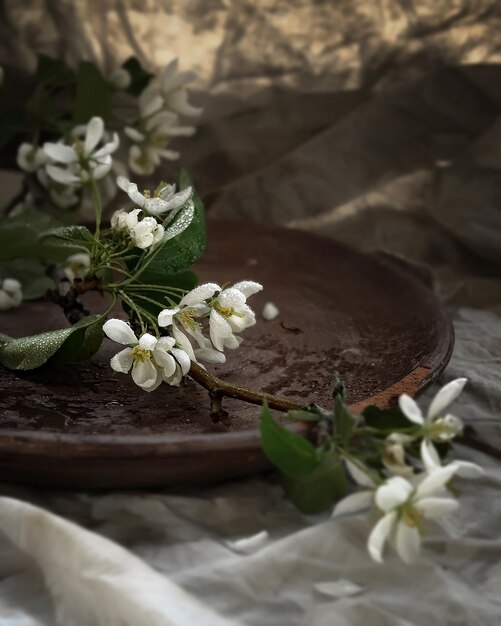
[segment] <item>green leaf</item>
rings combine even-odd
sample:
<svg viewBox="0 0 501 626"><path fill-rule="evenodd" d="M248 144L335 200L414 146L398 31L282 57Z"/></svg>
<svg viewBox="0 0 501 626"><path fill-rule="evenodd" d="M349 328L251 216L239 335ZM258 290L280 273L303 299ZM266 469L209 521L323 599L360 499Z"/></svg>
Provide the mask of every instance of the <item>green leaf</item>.
<svg viewBox="0 0 501 626"><path fill-rule="evenodd" d="M46 266L39 261L34 259L25 258L23 259L16 259L0 265L0 278L13 278L18 279L22 286L23 300L31 300L39 298L45 294L48 289L54 288L54 282L46 274Z"/></svg>
<svg viewBox="0 0 501 626"><path fill-rule="evenodd" d="M339 436L341 444L346 447L352 435L355 424L355 420L345 404L341 394L336 394L334 401L334 415L335 433Z"/></svg>
<svg viewBox="0 0 501 626"><path fill-rule="evenodd" d="M203 203L196 195L192 202L188 202L186 206L178 212L173 223L167 228L161 248L153 251L154 257L148 265L146 270L138 277L137 282L148 284L152 273L158 274L179 274L189 269L191 265L201 257L206 248L206 238ZM128 264L132 272L136 267L137 261ZM138 251L137 259L142 258Z"/></svg>
<svg viewBox="0 0 501 626"><path fill-rule="evenodd" d="M315 469L319 462L316 449L310 441L278 424L274 419L265 402L262 410L260 426L262 448L268 459L283 473L293 477L301 476Z"/></svg>
<svg viewBox="0 0 501 626"><path fill-rule="evenodd" d="M40 367L62 350L57 362L68 362L74 360L82 353L82 345L85 339L87 329L101 320L103 316L93 316L83 320L80 324L69 328L50 331L32 336L17 338L0 335L0 363L9 369L18 370L31 370Z"/></svg>
<svg viewBox="0 0 501 626"><path fill-rule="evenodd" d="M193 180L192 179L188 172L185 168L182 168L180 172L179 185L180 190L183 190L190 186L194 188Z"/></svg>
<svg viewBox="0 0 501 626"><path fill-rule="evenodd" d="M384 430L389 429L409 428L412 424L403 414L398 407L387 409L382 409L374 405L369 405L361 412L366 424L371 427Z"/></svg>
<svg viewBox="0 0 501 626"><path fill-rule="evenodd" d="M322 459L313 470L303 475L294 477L288 476L283 476L283 483L286 495L300 511L306 514L316 514L326 510L343 497L346 492L347 486L346 476L341 462L336 456L329 454Z"/></svg>
<svg viewBox="0 0 501 626"><path fill-rule="evenodd" d="M73 326L74 331L64 344L51 359L51 363L59 365L78 362L88 359L96 353L102 343L103 337L103 333L102 328L105 321L104 317L99 315L96 315L85 318Z"/></svg>
<svg viewBox="0 0 501 626"><path fill-rule="evenodd" d="M76 98L74 114L74 122L79 123L88 123L91 117L98 116L102 118L106 122L111 118L112 112L112 90L110 85L105 79L95 64L87 61L83 61L79 63L76 83Z"/></svg>
<svg viewBox="0 0 501 626"><path fill-rule="evenodd" d="M64 226L61 226L49 229L40 235L41 239L50 238L48 237L58 238L75 241L83 241L92 242L93 237L87 227L78 225L68 225Z"/></svg>
<svg viewBox="0 0 501 626"><path fill-rule="evenodd" d="M17 258L28 257L35 258L40 256L39 234L44 231L56 225L55 221L47 215L35 210L31 210L17 216L4 218L0 222L0 261L6 261Z"/></svg>
<svg viewBox="0 0 501 626"><path fill-rule="evenodd" d="M75 81L75 72L68 67L65 62L60 59L52 58L43 54L38 54L38 63L35 76L35 82L38 84L42 83L49 84L53 86L63 86L71 84Z"/></svg>
<svg viewBox="0 0 501 626"><path fill-rule="evenodd" d="M130 57L122 64L122 68L128 71L131 77L131 82L126 91L133 95L138 95L147 87L153 76L153 74L146 71L142 66L139 60L135 57Z"/></svg>
<svg viewBox="0 0 501 626"><path fill-rule="evenodd" d="M334 387L333 390L333 398L334 402L339 396L345 403L346 399L346 391L344 383L340 377L337 371L334 371L333 376Z"/></svg>
<svg viewBox="0 0 501 626"><path fill-rule="evenodd" d="M59 248L66 248L66 256L72 252L69 249L81 248L90 249L93 241L93 237L87 227L76 225L70 226L61 226L49 229L42 233L39 237L42 248L53 250Z"/></svg>

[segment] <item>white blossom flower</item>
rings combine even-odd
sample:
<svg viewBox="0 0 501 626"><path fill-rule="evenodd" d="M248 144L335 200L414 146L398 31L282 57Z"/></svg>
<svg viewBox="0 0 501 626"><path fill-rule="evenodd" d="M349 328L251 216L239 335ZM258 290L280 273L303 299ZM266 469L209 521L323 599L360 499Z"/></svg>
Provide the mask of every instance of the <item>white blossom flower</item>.
<svg viewBox="0 0 501 626"><path fill-rule="evenodd" d="M131 82L131 76L129 72L124 68L120 67L115 69L109 76L109 81L113 87L114 87L118 90L125 90L130 86Z"/></svg>
<svg viewBox="0 0 501 626"><path fill-rule="evenodd" d="M122 176L117 177L117 184L119 188L125 191L134 204L149 214L157 216L172 211L176 211L185 205L192 195L192 188L189 187L177 193L175 184L170 185L163 182L153 193L147 189L143 193L139 192L137 184L130 181Z"/></svg>
<svg viewBox="0 0 501 626"><path fill-rule="evenodd" d="M203 330L199 318L210 311L206 301L214 296L221 288L216 283L206 283L195 288L184 296L177 307L170 309L165 309L160 312L158 318L159 327L167 327L172 326L172 334L178 344L190 357L192 361L204 360L209 362L224 363L226 359L223 353L214 349L211 343L203 334ZM196 341L198 348L194 349L186 333Z"/></svg>
<svg viewBox="0 0 501 626"><path fill-rule="evenodd" d="M463 425L460 419L450 414L444 414L448 406L459 396L467 381L467 378L458 378L447 384L438 391L431 403L425 417L414 399L406 394L402 394L399 399L399 406L401 410L408 419L414 423L422 426L423 430L424 438L430 442L430 447L434 448L432 441L449 441L456 436L462 431Z"/></svg>
<svg viewBox="0 0 501 626"><path fill-rule="evenodd" d="M87 274L90 267L90 255L84 252L82 253L76 253L68 257L64 269L66 276L70 281L74 281L76 278L83 279Z"/></svg>
<svg viewBox="0 0 501 626"><path fill-rule="evenodd" d="M210 334L211 340L216 349L222 351L226 348L233 349L238 347L241 342L241 338L234 335L240 332L256 323L255 314L246 302L248 297L262 290L262 285L252 281L242 281L229 288L222 290L211 303L210 324Z"/></svg>
<svg viewBox="0 0 501 626"><path fill-rule="evenodd" d="M127 347L114 356L111 360L110 365L116 372L127 373L132 370L132 377L135 383L144 390L150 392L154 390L164 381L171 385L178 386L184 376L188 374L190 367L190 359L184 351L174 347L176 341L171 337L162 337L158 339L149 333L145 333L138 339L129 325L122 320L110 319L103 325L103 330L110 339Z"/></svg>
<svg viewBox="0 0 501 626"><path fill-rule="evenodd" d="M370 555L377 562L383 562L382 554L385 544L388 540L392 541L400 557L404 562L412 564L418 559L424 520L429 519L433 520L444 516L456 510L459 504L453 497L446 497L446 485L458 469L452 464L425 475L416 486L405 478L397 476L391 478L378 488L375 494L375 503L384 515L377 523L370 535L367 544Z"/></svg>
<svg viewBox="0 0 501 626"><path fill-rule="evenodd" d="M194 80L197 76L191 71L178 72L178 59L176 58L165 67L161 80L160 91L166 103L166 107L170 110L185 116L199 116L203 109L192 106L188 101L188 93L186 86Z"/></svg>
<svg viewBox="0 0 501 626"><path fill-rule="evenodd" d="M4 280L0 279L0 311L3 311L20 306L22 299L22 287L20 282L13 278L5 278Z"/></svg>
<svg viewBox="0 0 501 626"><path fill-rule="evenodd" d="M33 173L46 164L48 159L43 149L32 144L28 143L21 143L18 148L16 160L19 167L26 172Z"/></svg>
<svg viewBox="0 0 501 626"><path fill-rule="evenodd" d="M99 180L108 174L112 166L111 154L119 147L119 138L117 133L113 134L112 140L99 147L103 141L105 132L103 119L94 116L86 126L76 127L72 132L71 146L61 141L57 143L45 143L43 148L46 155L54 163L58 163L59 165L50 164L46 165L46 170L51 179L63 185L78 185L84 183L90 179Z"/></svg>
<svg viewBox="0 0 501 626"><path fill-rule="evenodd" d="M382 458L383 465L393 474L405 477L411 476L413 472L413 467L406 462L405 455L405 446L412 442L415 438L401 433L392 433L386 438Z"/></svg>
<svg viewBox="0 0 501 626"><path fill-rule="evenodd" d="M162 240L165 233L164 227L156 221L155 217L144 217L139 221L139 217L142 212L139 208L128 212L121 210L115 212L111 219L111 228L117 231L126 231L130 237L134 245L144 250L158 243Z"/></svg>

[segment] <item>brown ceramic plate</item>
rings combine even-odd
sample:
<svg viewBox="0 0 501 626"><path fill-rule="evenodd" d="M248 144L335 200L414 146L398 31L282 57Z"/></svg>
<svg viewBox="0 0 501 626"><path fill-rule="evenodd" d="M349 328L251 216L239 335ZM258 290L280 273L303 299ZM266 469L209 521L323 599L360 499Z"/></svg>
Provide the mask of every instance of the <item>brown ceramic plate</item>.
<svg viewBox="0 0 501 626"><path fill-rule="evenodd" d="M454 338L450 321L431 291L412 275L381 257L359 253L341 244L296 231L248 224L216 221L209 223L209 249L198 269L202 280L231 281L254 278L265 286L264 292L252 297L251 303L258 314L258 324L247 331L241 349L229 353L226 365L211 368L219 377L302 401L330 405L333 369L339 371L347 386L350 403L358 409L371 403L389 407L403 391L415 396L441 372L450 358ZM224 403L232 415L232 426L211 425L208 418L208 396L192 379L181 389L163 385L150 395L137 388L128 376L116 374L108 367L109 357L117 351L117 345L107 341L91 363L59 370L18 373L0 369L0 480L51 486L79 488L153 487L211 481L250 474L269 466L261 452L257 423L260 408L233 400ZM0 331L19 336L66 325L56 306L39 301L0 315ZM259 314L267 300L276 303L281 315L274 321L264 321Z"/></svg>

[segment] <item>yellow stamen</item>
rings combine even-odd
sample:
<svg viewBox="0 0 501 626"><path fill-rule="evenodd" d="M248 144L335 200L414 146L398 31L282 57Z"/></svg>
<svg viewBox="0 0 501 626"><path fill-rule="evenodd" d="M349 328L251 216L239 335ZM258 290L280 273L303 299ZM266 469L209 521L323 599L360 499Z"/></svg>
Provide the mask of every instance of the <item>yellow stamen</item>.
<svg viewBox="0 0 501 626"><path fill-rule="evenodd" d="M136 362L146 362L151 360L151 356L150 351L138 345L133 348L131 355L132 359Z"/></svg>

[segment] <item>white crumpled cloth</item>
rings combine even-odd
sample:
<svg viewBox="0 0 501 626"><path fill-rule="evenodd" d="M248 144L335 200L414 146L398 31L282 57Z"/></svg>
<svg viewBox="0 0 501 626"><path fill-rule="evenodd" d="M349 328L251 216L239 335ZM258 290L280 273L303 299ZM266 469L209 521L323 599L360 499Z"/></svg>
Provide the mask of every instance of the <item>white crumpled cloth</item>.
<svg viewBox="0 0 501 626"><path fill-rule="evenodd" d="M485 478L461 482L461 508L443 527L432 530L426 539L422 563L414 567L402 565L392 553L383 566L371 562L364 546L370 525L364 515L333 519L326 515L310 518L303 517L283 497L280 487L269 480L251 479L183 493L113 493L101 495L37 492L5 485L0 493L43 508L22 510L7 498L0 498L0 526L11 538L0 538L0 625L5 626L110 626L117 624L131 626L231 626L447 626L488 626L501 623L501 498L501 465L481 453L461 447L460 454L487 467ZM454 313L457 341L454 356L443 380L466 374L470 381L456 408L456 413L477 426L480 435L491 442L500 435L501 383L501 319L493 313L461 308ZM314 584L345 579L362 588L356 595L337 599L318 592ZM263 532L267 532L241 550L231 542ZM62 522L58 514L92 531L86 532ZM124 547L126 551L111 546L100 538L107 537ZM82 617L82 600L89 610ZM153 568L138 563L131 553Z"/></svg>

